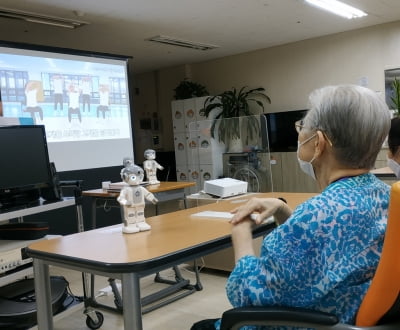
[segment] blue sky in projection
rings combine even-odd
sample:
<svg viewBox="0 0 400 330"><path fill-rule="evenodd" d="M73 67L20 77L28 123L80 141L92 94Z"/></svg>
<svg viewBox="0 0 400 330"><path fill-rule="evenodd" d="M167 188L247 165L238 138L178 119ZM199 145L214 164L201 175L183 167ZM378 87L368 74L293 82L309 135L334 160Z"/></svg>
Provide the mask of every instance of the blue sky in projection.
<svg viewBox="0 0 400 330"><path fill-rule="evenodd" d="M97 76L101 78L118 77L125 78L125 68L121 65L82 61L44 57L29 56L6 54L0 54L0 68L4 69L28 71L30 79L40 79L42 72L66 74L78 74L80 75L85 74Z"/></svg>

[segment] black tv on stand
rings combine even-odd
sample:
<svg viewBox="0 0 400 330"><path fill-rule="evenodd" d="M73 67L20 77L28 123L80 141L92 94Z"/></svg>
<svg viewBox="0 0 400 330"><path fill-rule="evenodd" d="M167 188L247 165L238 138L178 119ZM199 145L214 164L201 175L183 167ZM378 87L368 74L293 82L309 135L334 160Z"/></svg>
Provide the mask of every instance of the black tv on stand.
<svg viewBox="0 0 400 330"><path fill-rule="evenodd" d="M53 183L51 169L49 160L45 128L43 125L21 125L19 126L4 126L0 127L0 152L1 156L0 167L0 211L16 207L37 203L40 197L40 189L52 187Z"/></svg>
<svg viewBox="0 0 400 330"><path fill-rule="evenodd" d="M263 114L266 120L265 122L261 121L262 127L262 132L267 133L267 137L265 139L268 146L267 150L271 152L296 152L297 148L298 133L295 128L295 122L304 118L308 110L309 109L303 109L299 110L296 110L280 112L267 113Z"/></svg>

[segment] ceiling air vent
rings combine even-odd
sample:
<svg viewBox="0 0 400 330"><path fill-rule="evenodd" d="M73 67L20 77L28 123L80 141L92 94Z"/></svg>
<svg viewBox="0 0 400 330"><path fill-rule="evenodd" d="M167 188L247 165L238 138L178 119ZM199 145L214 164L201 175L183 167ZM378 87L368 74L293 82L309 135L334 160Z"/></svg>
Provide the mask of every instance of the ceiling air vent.
<svg viewBox="0 0 400 330"><path fill-rule="evenodd" d="M159 35L145 40L161 43L177 46L199 50L209 50L217 48L219 46L206 44L190 41L184 40L166 36Z"/></svg>
<svg viewBox="0 0 400 330"><path fill-rule="evenodd" d="M80 27L84 25L89 24L88 22L74 20L52 16L45 15L31 12L21 11L19 10L0 7L0 18L8 18L21 20L29 22L42 24L49 25L66 28L74 29Z"/></svg>

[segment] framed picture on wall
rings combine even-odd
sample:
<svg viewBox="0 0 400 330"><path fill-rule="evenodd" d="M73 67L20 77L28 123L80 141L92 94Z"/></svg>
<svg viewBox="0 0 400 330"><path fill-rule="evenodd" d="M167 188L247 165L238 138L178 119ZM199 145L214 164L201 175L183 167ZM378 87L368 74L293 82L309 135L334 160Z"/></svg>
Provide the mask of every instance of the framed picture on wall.
<svg viewBox="0 0 400 330"><path fill-rule="evenodd" d="M393 83L395 79L400 80L400 68L396 68L392 69L388 69L384 71L385 77L385 99L389 109L396 109L396 107L392 100L393 99L391 98L395 96L395 92L393 87Z"/></svg>

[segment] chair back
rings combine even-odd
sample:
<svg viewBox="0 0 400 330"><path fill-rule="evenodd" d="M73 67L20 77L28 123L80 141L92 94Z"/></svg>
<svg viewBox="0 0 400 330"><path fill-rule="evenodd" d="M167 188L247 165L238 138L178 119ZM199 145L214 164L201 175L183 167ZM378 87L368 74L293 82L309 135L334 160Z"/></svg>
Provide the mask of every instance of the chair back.
<svg viewBox="0 0 400 330"><path fill-rule="evenodd" d="M387 225L382 252L378 266L369 288L357 314L356 321L356 326L372 326L377 324L389 311L393 310L393 306L398 306L400 301L399 297L400 287L400 180L392 185L389 205ZM400 315L399 309L395 311L396 315Z"/></svg>

